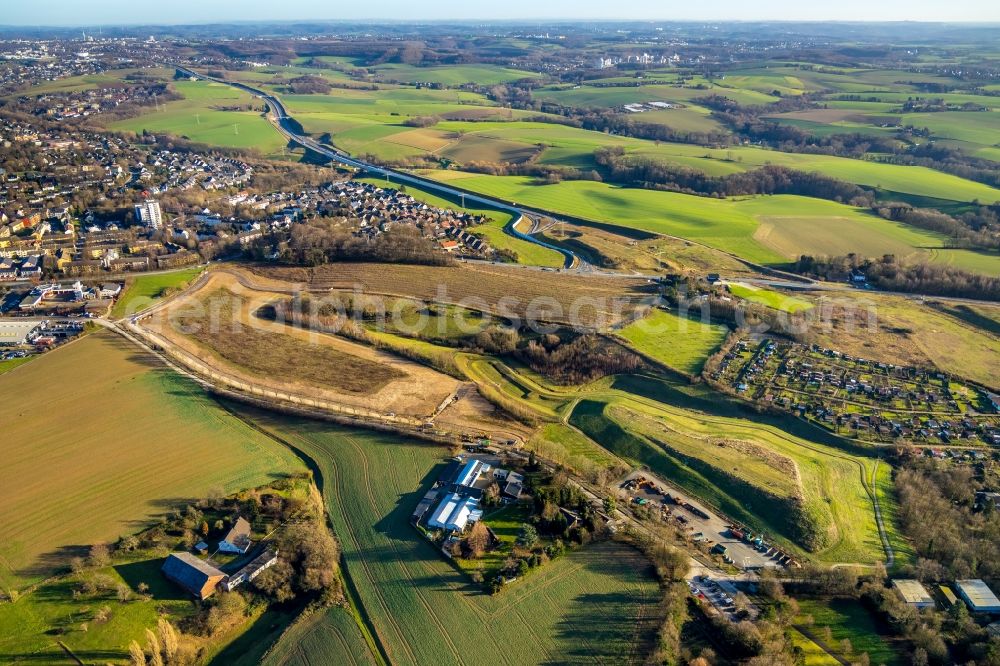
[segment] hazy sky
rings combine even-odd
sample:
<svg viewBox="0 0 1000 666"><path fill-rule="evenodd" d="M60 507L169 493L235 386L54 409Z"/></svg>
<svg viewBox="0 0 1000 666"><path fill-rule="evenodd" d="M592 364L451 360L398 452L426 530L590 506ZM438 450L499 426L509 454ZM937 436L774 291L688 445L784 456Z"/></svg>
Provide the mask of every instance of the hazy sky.
<svg viewBox="0 0 1000 666"><path fill-rule="evenodd" d="M710 20L821 20L1000 21L1000 0L839 0L835 2L817 2L813 0L705 0L701 2L670 0L508 0L485 2L481 0L295 0L163 0L156 2L145 0L1 0L0 25L118 25L144 23L180 24L238 20L357 19L531 19L536 18Z"/></svg>

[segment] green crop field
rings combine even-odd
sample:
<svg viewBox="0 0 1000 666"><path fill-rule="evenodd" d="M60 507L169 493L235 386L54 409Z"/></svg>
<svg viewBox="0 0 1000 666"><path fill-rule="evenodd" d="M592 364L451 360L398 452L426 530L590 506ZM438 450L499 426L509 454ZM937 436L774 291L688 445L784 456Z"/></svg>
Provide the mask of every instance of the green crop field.
<svg viewBox="0 0 1000 666"><path fill-rule="evenodd" d="M374 656L350 610L342 607L334 607L301 618L285 633L261 663L265 666L309 666L313 664L340 664L353 666L376 665L380 663ZM258 663L248 661L247 666Z"/></svg>
<svg viewBox="0 0 1000 666"><path fill-rule="evenodd" d="M367 618L393 664L465 663L475 654L501 655L509 664L643 662L656 620L659 592L647 562L636 550L610 542L590 545L552 562L493 598L487 595L464 574L455 568L409 524L409 514L437 473L446 451L439 447L375 433L345 430L315 422L283 418L251 413L253 420L307 454L315 463L334 526L341 544L350 585L356 588L362 615ZM332 656L322 637L310 643L299 633L294 638L301 645L317 645L321 655ZM316 663L322 659L306 653L305 662Z"/></svg>
<svg viewBox="0 0 1000 666"><path fill-rule="evenodd" d="M156 300L168 295L174 291L182 289L201 272L203 268L190 268L177 271L131 277L126 281L126 285L115 304L111 312L111 317L117 319L140 311L152 305Z"/></svg>
<svg viewBox="0 0 1000 666"><path fill-rule="evenodd" d="M422 67L397 63L387 63L375 67L378 77L408 83L439 83L446 86L458 86L469 83L486 86L524 79L539 78L539 73L490 65L463 65Z"/></svg>
<svg viewBox="0 0 1000 666"><path fill-rule="evenodd" d="M112 123L109 130L139 132L146 130L154 134L162 133L185 137L192 141L225 147L255 150L266 156L280 155L287 142L282 137L258 111L226 111L217 109L218 106L235 106L258 103L248 94L226 85L205 81L177 81L173 85L184 98L164 104L137 117Z"/></svg>
<svg viewBox="0 0 1000 666"><path fill-rule="evenodd" d="M988 274L1000 274L1000 255L944 250L945 239L939 235L884 220L863 210L828 201L789 195L715 199L678 193L626 188L588 181L568 181L556 184L538 184L530 177L477 175L451 171L425 171L426 175L468 190L563 214L649 232L685 238L762 264L781 264L801 254L828 255L853 251L866 256L877 256L889 252L915 260L937 261Z"/></svg>
<svg viewBox="0 0 1000 666"><path fill-rule="evenodd" d="M811 616L814 622L809 628L813 633L822 638L823 627L830 627L833 642L830 646L840 655L844 656L840 642L846 639L850 641L854 654L869 653L870 663L891 666L904 663L901 654L880 630L871 614L859 602L848 599L817 600L812 599L799 599L800 618L804 616Z"/></svg>
<svg viewBox="0 0 1000 666"><path fill-rule="evenodd" d="M660 361L669 367L689 375L696 375L700 373L706 359L719 348L729 331L725 326L707 324L683 317L669 311L657 309L645 318L631 324L620 331L620 335L627 339L631 345L643 353Z"/></svg>
<svg viewBox="0 0 1000 666"><path fill-rule="evenodd" d="M727 288L734 296L775 309L786 312L793 313L811 309L815 305L809 301L791 296L787 294L742 283L727 283Z"/></svg>
<svg viewBox="0 0 1000 666"><path fill-rule="evenodd" d="M275 473L303 469L294 455L222 412L199 388L166 370L116 336L105 331L46 354L16 372L0 376L0 400L15 406L4 423L6 463L0 469L0 510L6 518L0 523L0 586L11 590L47 577L96 541L112 541L177 505L205 495L215 486L227 492L263 484Z"/></svg>

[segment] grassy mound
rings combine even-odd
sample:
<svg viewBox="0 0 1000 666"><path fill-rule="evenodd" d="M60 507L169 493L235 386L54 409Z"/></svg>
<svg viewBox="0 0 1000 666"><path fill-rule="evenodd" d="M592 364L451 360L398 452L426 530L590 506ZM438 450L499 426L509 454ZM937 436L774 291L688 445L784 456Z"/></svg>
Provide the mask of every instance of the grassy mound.
<svg viewBox="0 0 1000 666"><path fill-rule="evenodd" d="M606 403L586 400L580 402L570 417L570 423L621 457L646 465L655 473L676 484L735 519L762 530L777 534L811 552L819 551L829 545L829 536L832 519L828 511L822 512L818 503L807 502L799 493L782 495L750 482L746 478L708 462L705 458L674 448L666 439L637 433L622 425L634 416L637 421L643 421L642 417L620 407L609 408Z"/></svg>

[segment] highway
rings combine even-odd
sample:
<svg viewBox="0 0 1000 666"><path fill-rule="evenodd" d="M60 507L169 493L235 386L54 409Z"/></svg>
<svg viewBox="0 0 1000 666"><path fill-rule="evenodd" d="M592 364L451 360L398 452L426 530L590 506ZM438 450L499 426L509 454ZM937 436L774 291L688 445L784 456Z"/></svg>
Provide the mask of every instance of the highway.
<svg viewBox="0 0 1000 666"><path fill-rule="evenodd" d="M523 216L532 222L531 231L535 233L541 230L537 221L538 217L546 217L561 222L551 213L523 207L514 202L469 192L434 180L360 160L334 147L323 144L307 135L298 133L290 124L294 119L277 96L243 83L210 77L180 65L169 64L179 72L188 76L212 81L237 88L265 101L270 110L268 116L275 128L289 140L340 164L384 177L399 184L408 184L455 199L462 199L466 202L500 210L513 216L503 230L510 235L560 253L564 258L564 269L572 269L576 272L657 279L661 275L641 275L603 270L594 266L572 251L545 242L516 229L516 225ZM768 269L731 254L731 257L753 269L772 276L764 278L736 277L726 280L748 282L764 287L805 291L860 291L848 285L816 281L805 277ZM950 303L979 304L993 304L989 301L949 296L938 296L915 293L876 290L872 293L901 296L911 299L927 299Z"/></svg>
<svg viewBox="0 0 1000 666"><path fill-rule="evenodd" d="M545 242L517 230L515 226L522 216L532 220L538 216L552 217L549 214L520 207L516 203L464 191L430 179L374 164L352 157L343 151L321 143L309 136L299 133L290 123L293 119L280 99L274 95L242 83L214 78L174 64L175 69L185 75L208 80L238 88L266 102L270 110L269 117L276 129L289 140L342 165L384 177L398 184L407 184L455 199L464 199L466 204L474 204L503 211L511 215L511 222L506 225L505 231L512 236L557 252L564 257L564 267L585 271L590 269L590 265L577 255L569 250Z"/></svg>

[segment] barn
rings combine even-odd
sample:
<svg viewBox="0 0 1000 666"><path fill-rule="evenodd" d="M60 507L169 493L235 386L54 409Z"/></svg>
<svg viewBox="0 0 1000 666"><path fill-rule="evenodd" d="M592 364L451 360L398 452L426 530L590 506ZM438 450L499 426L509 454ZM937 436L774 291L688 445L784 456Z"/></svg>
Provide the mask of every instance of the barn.
<svg viewBox="0 0 1000 666"><path fill-rule="evenodd" d="M226 576L222 571L190 553L184 552L176 552L167 557L162 568L163 574L170 580L183 588L198 599L203 600L212 595L219 584Z"/></svg>

